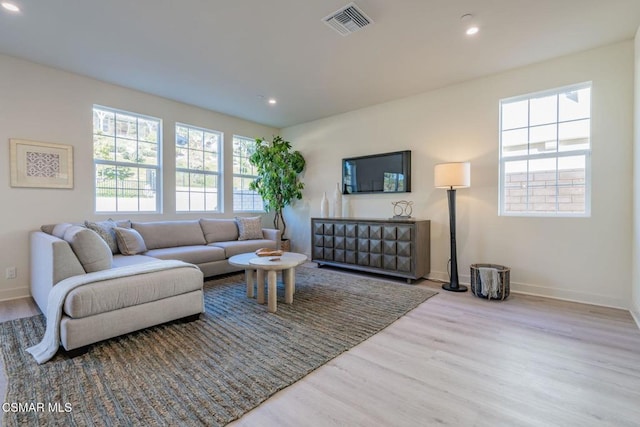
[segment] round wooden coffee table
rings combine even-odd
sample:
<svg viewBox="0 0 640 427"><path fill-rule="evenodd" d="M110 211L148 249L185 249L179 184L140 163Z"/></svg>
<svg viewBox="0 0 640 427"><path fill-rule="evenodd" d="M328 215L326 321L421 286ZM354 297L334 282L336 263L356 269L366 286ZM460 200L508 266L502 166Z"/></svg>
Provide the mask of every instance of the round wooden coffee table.
<svg viewBox="0 0 640 427"><path fill-rule="evenodd" d="M249 260L258 256L253 252L250 253L245 253L232 256L228 259L229 264L240 267L245 268L246 294L248 298L254 298L254 290L255 268L249 264ZM264 289L264 283L263 286Z"/></svg>
<svg viewBox="0 0 640 427"><path fill-rule="evenodd" d="M293 296L295 292L295 267L302 264L307 261L307 255L291 252L285 252L281 256L259 257L254 253L248 253L236 255L229 258L228 262L233 265L245 268L245 279L247 283L247 297L252 298L254 287L254 271L256 271L257 298L257 302L261 304L265 304L265 286L264 273L267 272L267 285L268 311L273 313L277 311L277 272L282 271L284 286L285 284L285 303L290 304L293 302Z"/></svg>

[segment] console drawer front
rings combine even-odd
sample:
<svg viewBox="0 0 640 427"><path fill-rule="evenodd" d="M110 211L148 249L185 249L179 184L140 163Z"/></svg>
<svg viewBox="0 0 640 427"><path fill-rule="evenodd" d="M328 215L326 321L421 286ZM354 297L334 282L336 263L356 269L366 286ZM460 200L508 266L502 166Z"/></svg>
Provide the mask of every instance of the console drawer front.
<svg viewBox="0 0 640 427"><path fill-rule="evenodd" d="M414 279L425 276L429 271L429 221L411 220L344 219L336 218L325 219L313 218L311 227L312 257L321 264L325 262L332 265L377 273L388 273L393 276Z"/></svg>

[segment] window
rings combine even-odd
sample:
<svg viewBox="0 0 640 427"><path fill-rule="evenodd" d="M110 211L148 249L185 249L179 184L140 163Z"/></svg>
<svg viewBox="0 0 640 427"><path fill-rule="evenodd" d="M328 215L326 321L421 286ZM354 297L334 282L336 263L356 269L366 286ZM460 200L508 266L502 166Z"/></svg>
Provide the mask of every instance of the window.
<svg viewBox="0 0 640 427"><path fill-rule="evenodd" d="M563 216L588 216L590 212L590 124L591 84L587 83L535 94L500 100L500 215Z"/></svg>
<svg viewBox="0 0 640 427"><path fill-rule="evenodd" d="M161 158L160 154L161 140L161 119L136 114L99 106L93 106L93 135L95 182L95 212L160 212L160 196Z"/></svg>
<svg viewBox="0 0 640 427"><path fill-rule="evenodd" d="M234 212L256 212L264 210L263 202L258 193L249 189L250 183L254 181L257 176L257 172L255 166L251 165L249 161L250 156L255 152L256 147L256 143L254 139L234 135L233 140L233 208Z"/></svg>
<svg viewBox="0 0 640 427"><path fill-rule="evenodd" d="M215 131L199 128L183 124L176 124L176 211L181 212L197 211L210 212L220 212L221 200L221 151L222 133Z"/></svg>

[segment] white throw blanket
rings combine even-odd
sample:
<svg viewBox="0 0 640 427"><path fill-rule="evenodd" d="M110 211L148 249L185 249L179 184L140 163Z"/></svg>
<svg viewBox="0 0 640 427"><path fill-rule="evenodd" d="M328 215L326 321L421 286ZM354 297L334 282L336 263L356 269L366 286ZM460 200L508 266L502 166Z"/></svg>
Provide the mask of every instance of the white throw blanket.
<svg viewBox="0 0 640 427"><path fill-rule="evenodd" d="M498 269L489 267L478 267L480 277L481 287L481 295L490 298L498 299L498 292L500 288L500 278L499 274Z"/></svg>
<svg viewBox="0 0 640 427"><path fill-rule="evenodd" d="M115 268L67 278L54 285L49 294L46 317L47 322L44 337L40 343L26 349L35 359L40 364L47 362L55 355L60 345L60 325L65 299L72 290L80 286L101 281L117 278L130 276L181 267L190 267L197 268L197 266L180 261L172 260L163 260L146 263Z"/></svg>

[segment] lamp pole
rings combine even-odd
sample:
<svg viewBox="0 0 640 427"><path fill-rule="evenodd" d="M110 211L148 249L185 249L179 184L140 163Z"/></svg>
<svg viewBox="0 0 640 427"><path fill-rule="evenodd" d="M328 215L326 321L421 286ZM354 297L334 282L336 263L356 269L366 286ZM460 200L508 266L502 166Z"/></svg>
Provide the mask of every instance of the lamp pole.
<svg viewBox="0 0 640 427"><path fill-rule="evenodd" d="M465 286L459 284L457 261L456 232L456 208L455 204L456 190L452 187L448 189L447 188L449 213L450 233L450 248L451 270L451 274L450 283L446 283L442 285L442 288L449 291L458 292L464 292L469 289Z"/></svg>
<svg viewBox="0 0 640 427"><path fill-rule="evenodd" d="M456 235L456 208L455 204L456 192L456 188L466 188L470 186L470 162L455 162L453 163L447 163L437 164L434 169L434 184L436 188L447 189L449 213L450 237L450 282L442 285L442 289L454 292L464 292L469 289L465 286L459 284L457 260Z"/></svg>

